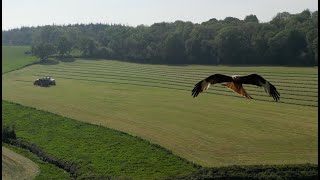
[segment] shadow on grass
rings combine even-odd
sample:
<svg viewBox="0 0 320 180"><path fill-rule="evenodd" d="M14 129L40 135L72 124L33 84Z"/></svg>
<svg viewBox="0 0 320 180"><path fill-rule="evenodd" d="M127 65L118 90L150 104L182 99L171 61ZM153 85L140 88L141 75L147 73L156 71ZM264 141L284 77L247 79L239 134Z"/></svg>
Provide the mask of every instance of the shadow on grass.
<svg viewBox="0 0 320 180"><path fill-rule="evenodd" d="M58 57L51 59L52 58L45 60L41 61L37 64L44 65L56 65L60 63L61 62L72 62L76 61L76 59L72 57Z"/></svg>
<svg viewBox="0 0 320 180"><path fill-rule="evenodd" d="M37 64L44 65L55 65L59 64L59 61L55 59L49 59L47 60L41 61Z"/></svg>
<svg viewBox="0 0 320 180"><path fill-rule="evenodd" d="M60 57L56 58L57 61L66 62L72 62L76 61L76 59L72 57Z"/></svg>

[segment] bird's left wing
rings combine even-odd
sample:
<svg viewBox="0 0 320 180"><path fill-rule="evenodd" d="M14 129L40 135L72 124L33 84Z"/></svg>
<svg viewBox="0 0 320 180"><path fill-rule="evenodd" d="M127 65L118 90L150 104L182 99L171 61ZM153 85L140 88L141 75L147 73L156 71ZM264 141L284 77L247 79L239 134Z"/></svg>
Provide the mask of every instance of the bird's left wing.
<svg viewBox="0 0 320 180"><path fill-rule="evenodd" d="M262 77L260 75L256 74L251 74L249 75L240 77L240 82L243 84L250 84L264 87L265 90L269 95L273 97L275 101L278 101L280 98L280 94L276 89L274 85L273 85Z"/></svg>
<svg viewBox="0 0 320 180"><path fill-rule="evenodd" d="M220 74L216 74L212 75L203 80L200 81L196 84L195 85L192 91L192 95L193 97L197 97L199 93L200 93L208 89L210 86L212 84L226 82L230 82L232 81L232 77Z"/></svg>

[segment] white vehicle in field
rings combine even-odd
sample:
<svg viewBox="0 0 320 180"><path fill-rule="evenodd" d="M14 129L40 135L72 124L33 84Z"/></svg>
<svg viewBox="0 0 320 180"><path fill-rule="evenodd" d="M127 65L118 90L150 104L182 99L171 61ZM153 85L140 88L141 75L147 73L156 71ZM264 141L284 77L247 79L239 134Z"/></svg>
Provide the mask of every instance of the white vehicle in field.
<svg viewBox="0 0 320 180"><path fill-rule="evenodd" d="M47 87L51 85L56 85L55 79L54 79L49 76L47 76L47 77L39 79L37 79L34 81L34 85L43 86L43 87Z"/></svg>
<svg viewBox="0 0 320 180"><path fill-rule="evenodd" d="M55 79L54 79L49 76L45 78L48 79L50 83L50 85L56 85Z"/></svg>

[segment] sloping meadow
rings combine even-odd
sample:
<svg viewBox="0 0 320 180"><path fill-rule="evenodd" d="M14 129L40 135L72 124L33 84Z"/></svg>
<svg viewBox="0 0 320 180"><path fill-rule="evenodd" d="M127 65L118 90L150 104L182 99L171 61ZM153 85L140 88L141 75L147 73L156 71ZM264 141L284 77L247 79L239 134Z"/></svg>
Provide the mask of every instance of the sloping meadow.
<svg viewBox="0 0 320 180"><path fill-rule="evenodd" d="M18 69L19 69L27 65L29 65L33 63L38 61L38 59L36 57L30 56L31 47L29 46L2 46L2 52L3 50L2 57L2 73L4 73Z"/></svg>
<svg viewBox="0 0 320 180"><path fill-rule="evenodd" d="M317 68L271 67L238 67L216 66L173 66L138 64L104 60L84 60L78 59L73 62L63 62L53 65L35 65L16 71L8 73L3 76L3 99L44 110L78 120L111 128L137 136L170 150L175 154L192 162L206 166L215 166L261 164L279 164L316 163L318 155L318 145L317 140L318 124L317 120L318 96ZM191 90L194 84L213 73L232 74L243 74L258 73L275 85L281 94L280 102L275 102L260 87L246 86L247 91L254 99L248 100L219 85L214 85L205 93L196 98L191 98ZM44 76L51 76L56 79L57 85L47 88L38 87L33 85L32 80Z"/></svg>
<svg viewBox="0 0 320 180"><path fill-rule="evenodd" d="M33 144L53 157L66 161L76 166L76 179L119 177L138 179L155 179L188 174L197 170L197 166L189 162L174 155L169 151L136 137L131 136L125 133L109 129L104 127L81 122L46 112L4 101L2 101L2 116L4 124L15 126L17 137Z"/></svg>

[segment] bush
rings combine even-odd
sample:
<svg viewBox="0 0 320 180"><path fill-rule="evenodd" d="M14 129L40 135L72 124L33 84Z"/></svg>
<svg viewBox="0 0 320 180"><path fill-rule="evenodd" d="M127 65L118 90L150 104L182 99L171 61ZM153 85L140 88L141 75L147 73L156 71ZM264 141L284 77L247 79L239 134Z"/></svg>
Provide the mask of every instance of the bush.
<svg viewBox="0 0 320 180"><path fill-rule="evenodd" d="M10 138L11 139L16 139L16 135L14 126L6 126L8 125L2 127L2 142L8 142Z"/></svg>
<svg viewBox="0 0 320 180"><path fill-rule="evenodd" d="M196 172L186 176L178 177L171 177L166 180L186 180L184 179L193 180L207 180L214 179L221 180L219 179L237 180L241 179L246 180L278 179L294 179L305 180L310 179L310 180L314 179L318 179L318 165L312 164L298 164L294 165L246 165L248 166L243 165L241 166L237 165L224 167L202 168Z"/></svg>

